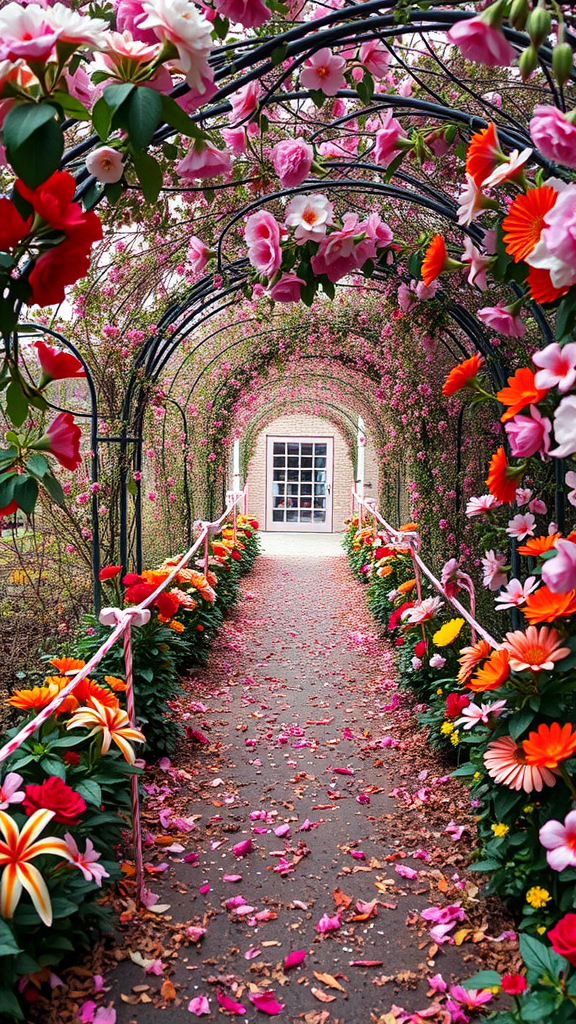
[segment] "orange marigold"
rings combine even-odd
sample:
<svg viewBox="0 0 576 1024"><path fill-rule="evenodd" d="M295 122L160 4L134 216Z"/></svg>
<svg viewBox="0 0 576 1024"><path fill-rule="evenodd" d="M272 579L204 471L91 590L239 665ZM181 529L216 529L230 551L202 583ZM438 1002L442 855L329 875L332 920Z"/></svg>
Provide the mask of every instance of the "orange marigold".
<svg viewBox="0 0 576 1024"><path fill-rule="evenodd" d="M85 667L86 662L84 660L67 657L57 657L50 660L50 664L54 666L62 676L66 675L69 673L74 673Z"/></svg>
<svg viewBox="0 0 576 1024"><path fill-rule="evenodd" d="M503 239L507 253L513 256L515 263L524 260L531 253L539 241L545 225L544 221L546 215L556 203L559 193L549 185L543 185L516 196L510 206L509 211L502 223L504 231Z"/></svg>
<svg viewBox="0 0 576 1024"><path fill-rule="evenodd" d="M458 681L462 684L466 683L472 675L474 670L479 663L489 656L491 652L491 648L486 640L481 639L473 645L462 649L458 660L461 667L458 673Z"/></svg>
<svg viewBox="0 0 576 1024"><path fill-rule="evenodd" d="M485 361L483 357L475 353L474 355L457 366L450 371L446 379L442 389L442 394L449 397L464 388L474 389L474 383L479 370Z"/></svg>
<svg viewBox="0 0 576 1024"><path fill-rule="evenodd" d="M404 524L399 527L399 532L411 532L416 530L419 528L419 524L411 522L410 523Z"/></svg>
<svg viewBox="0 0 576 1024"><path fill-rule="evenodd" d="M576 750L576 735L570 722L561 726L556 721L549 725L542 723L537 730L529 733L528 738L524 740L522 744L528 764L553 769L557 767L559 763L571 757Z"/></svg>
<svg viewBox="0 0 576 1024"><path fill-rule="evenodd" d="M502 404L509 407L501 417L501 421L505 423L530 404L536 404L547 394L549 389L538 389L535 384L535 372L526 367L517 370L513 376L508 378L508 386L500 390L496 397Z"/></svg>
<svg viewBox="0 0 576 1024"><path fill-rule="evenodd" d="M507 649L493 650L489 658L466 685L466 687L474 692L483 692L498 689L509 677L509 658Z"/></svg>
<svg viewBox="0 0 576 1024"><path fill-rule="evenodd" d="M554 593L545 585L528 596L522 610L527 621L532 625L552 622L556 619L569 617L576 614L576 591L572 590L566 593Z"/></svg>
<svg viewBox="0 0 576 1024"><path fill-rule="evenodd" d="M421 272L422 280L427 287L448 267L448 256L444 240L441 235L435 234L424 256L421 268Z"/></svg>
<svg viewBox="0 0 576 1024"><path fill-rule="evenodd" d="M408 593L415 587L416 583L416 579L410 579L399 585L397 589L399 593L404 594Z"/></svg>
<svg viewBox="0 0 576 1024"><path fill-rule="evenodd" d="M508 462L504 448L500 447L492 457L490 462L488 476L486 481L490 494L503 503L512 503L516 497L516 491L525 471L525 463L517 467L511 466Z"/></svg>
<svg viewBox="0 0 576 1024"><path fill-rule="evenodd" d="M561 537L561 533L557 532L556 533L534 537L527 539L526 543L516 548L519 554L536 557L545 552L553 548L557 539Z"/></svg>

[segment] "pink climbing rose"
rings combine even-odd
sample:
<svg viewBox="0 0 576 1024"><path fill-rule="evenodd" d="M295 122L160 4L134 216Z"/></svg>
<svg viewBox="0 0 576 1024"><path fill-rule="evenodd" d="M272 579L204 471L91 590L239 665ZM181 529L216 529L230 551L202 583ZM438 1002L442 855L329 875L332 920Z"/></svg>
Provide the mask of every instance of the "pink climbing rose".
<svg viewBox="0 0 576 1024"><path fill-rule="evenodd" d="M270 290L270 297L276 302L282 302L287 303L300 301L302 288L307 282L299 277L292 271L283 274L281 278L274 284Z"/></svg>
<svg viewBox="0 0 576 1024"><path fill-rule="evenodd" d="M371 40L362 44L360 48L359 57L361 62L369 73L376 79L382 79L386 74L390 61L390 53L386 46L378 40Z"/></svg>
<svg viewBox="0 0 576 1024"><path fill-rule="evenodd" d="M271 16L271 10L260 0L215 0L215 5L216 9L221 16L235 23L241 24L244 28L254 28L262 26Z"/></svg>
<svg viewBox="0 0 576 1024"><path fill-rule="evenodd" d="M264 210L259 210L248 217L246 224L244 237L248 247L248 256L251 264L258 272L271 278L280 267L282 258L280 243L281 227L272 214Z"/></svg>
<svg viewBox="0 0 576 1024"><path fill-rule="evenodd" d="M560 164L576 169L576 127L571 118L554 106L536 105L530 123L530 134L535 145L545 157Z"/></svg>
<svg viewBox="0 0 576 1024"><path fill-rule="evenodd" d="M216 177L229 172L231 165L230 155L224 151L220 150L208 141L197 139L192 144L187 154L174 167L176 173L185 179L204 179Z"/></svg>
<svg viewBox="0 0 576 1024"><path fill-rule="evenodd" d="M399 121L393 115L392 110L388 109L381 117L382 127L376 132L375 143L372 155L374 160L379 166L388 167L404 145L400 140L407 140L407 135Z"/></svg>
<svg viewBox="0 0 576 1024"><path fill-rule="evenodd" d="M328 48L322 48L306 60L300 77L300 81L303 88L322 92L327 96L335 96L338 91L346 87L346 82L343 72L346 62L344 58L335 54Z"/></svg>
<svg viewBox="0 0 576 1024"><path fill-rule="evenodd" d="M494 20L493 13L490 8L479 16L459 21L453 26L447 34L450 41L458 47L465 59L491 67L502 66L510 66L515 56L515 50L500 30L499 25L490 23ZM500 5L493 5L494 9Z"/></svg>
<svg viewBox="0 0 576 1024"><path fill-rule="evenodd" d="M211 253L207 246L203 243L201 239L196 236L192 236L189 241L188 255L188 259L195 273L200 273L204 270Z"/></svg>
<svg viewBox="0 0 576 1024"><path fill-rule="evenodd" d="M308 176L314 156L313 147L301 139L286 139L279 142L271 151L271 157L274 169L279 178L281 186L285 188L293 188L303 183Z"/></svg>
<svg viewBox="0 0 576 1024"><path fill-rule="evenodd" d="M505 429L510 441L511 451L514 456L527 457L538 453L542 455L548 453L550 448L550 436L552 425L550 419L542 416L537 406L529 405L530 416L518 414L510 421L505 424Z"/></svg>

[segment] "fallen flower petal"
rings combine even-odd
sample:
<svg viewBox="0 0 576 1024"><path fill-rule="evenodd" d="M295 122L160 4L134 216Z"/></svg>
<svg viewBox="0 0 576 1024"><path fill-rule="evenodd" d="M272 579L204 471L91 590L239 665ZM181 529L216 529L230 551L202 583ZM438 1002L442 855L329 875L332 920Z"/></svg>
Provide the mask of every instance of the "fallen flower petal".
<svg viewBox="0 0 576 1024"><path fill-rule="evenodd" d="M186 934L190 941L195 943L200 941L200 940L206 933L206 929L199 926L189 926L186 930Z"/></svg>
<svg viewBox="0 0 576 1024"><path fill-rule="evenodd" d="M252 851L253 847L251 837L235 845L232 849L233 855L239 859L243 857L247 854Z"/></svg>
<svg viewBox="0 0 576 1024"><path fill-rule="evenodd" d="M354 775L353 769L346 767L337 767L330 770L335 774L338 774L351 776Z"/></svg>
<svg viewBox="0 0 576 1024"><path fill-rule="evenodd" d="M236 883L242 881L243 876L239 874L230 874L223 876L223 881L227 882Z"/></svg>
<svg viewBox="0 0 576 1024"><path fill-rule="evenodd" d="M289 835L290 831L290 827L289 824L283 824L274 829L274 832L277 837L281 837Z"/></svg>
<svg viewBox="0 0 576 1024"><path fill-rule="evenodd" d="M241 1015L247 1012L246 1008L242 1004L238 1003L219 989L217 989L216 996L218 1002L221 1007L237 1015Z"/></svg>
<svg viewBox="0 0 576 1024"><path fill-rule="evenodd" d="M244 959L251 960L258 956L262 954L262 950L257 947L253 947L248 949L244 955Z"/></svg>
<svg viewBox="0 0 576 1024"><path fill-rule="evenodd" d="M248 995L249 1000L255 1005L257 1009L269 1015L276 1015L282 1012L284 1008L284 1004L280 1004L276 998L273 990L267 990L262 993L254 993L250 992Z"/></svg>
<svg viewBox="0 0 576 1024"><path fill-rule="evenodd" d="M290 952L285 958L284 963L284 969L289 969L298 965L303 962L308 952L304 950L299 950Z"/></svg>
<svg viewBox="0 0 576 1024"><path fill-rule="evenodd" d="M96 1003L92 1000L86 1000L80 1007L77 1012L77 1019L83 1023L81 1024L92 1024L96 1009Z"/></svg>
<svg viewBox="0 0 576 1024"><path fill-rule="evenodd" d="M418 871L405 865L400 864L394 866L396 873L402 877L409 879L413 879L418 877Z"/></svg>
<svg viewBox="0 0 576 1024"><path fill-rule="evenodd" d="M341 924L340 916L337 914L332 917L325 913L320 919L316 925L315 930L322 934L339 929Z"/></svg>
<svg viewBox="0 0 576 1024"><path fill-rule="evenodd" d="M197 996L190 1001L188 1005L188 1011L198 1016L210 1014L209 999L205 996Z"/></svg>
<svg viewBox="0 0 576 1024"><path fill-rule="evenodd" d="M383 965L383 961L377 960L352 960L348 962L351 964L349 965L366 967L381 966Z"/></svg>

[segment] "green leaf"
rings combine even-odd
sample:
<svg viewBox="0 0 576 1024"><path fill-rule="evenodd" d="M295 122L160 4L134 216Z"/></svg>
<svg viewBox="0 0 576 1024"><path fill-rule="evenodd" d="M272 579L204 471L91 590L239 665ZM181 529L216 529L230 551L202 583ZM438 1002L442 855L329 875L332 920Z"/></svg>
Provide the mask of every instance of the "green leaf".
<svg viewBox="0 0 576 1024"><path fill-rule="evenodd" d="M30 515L34 511L38 496L38 484L36 480L27 474L18 475L14 485L14 500L16 500L18 507L24 511L26 515Z"/></svg>
<svg viewBox="0 0 576 1024"><path fill-rule="evenodd" d="M517 740L534 719L535 713L528 708L514 715L509 720L509 730L510 734L514 740Z"/></svg>
<svg viewBox="0 0 576 1024"><path fill-rule="evenodd" d="M56 112L55 108L48 103L38 104L23 102L17 102L8 112L4 120L2 130L6 149L17 150L31 138L39 128L54 119Z"/></svg>
<svg viewBox="0 0 576 1024"><path fill-rule="evenodd" d="M223 18L221 15L217 14L212 24L213 29L213 33L217 39L224 40L228 34L230 23L228 18Z"/></svg>
<svg viewBox="0 0 576 1024"><path fill-rule="evenodd" d="M143 86L133 90L128 99L123 106L121 113L123 124L129 136L130 142L139 150L146 150L151 141L155 131L162 119L163 109L163 104L161 95L153 89Z"/></svg>
<svg viewBox="0 0 576 1024"><path fill-rule="evenodd" d="M163 183L163 171L155 158L146 153L133 153L133 160L136 172L141 186L144 199L149 203L155 203L160 193Z"/></svg>
<svg viewBox="0 0 576 1024"><path fill-rule="evenodd" d="M165 122L175 128L179 133L191 138L197 139L206 137L191 120L184 110L178 105L174 99L169 96L164 95L161 97L162 103L162 117Z"/></svg>
<svg viewBox="0 0 576 1024"><path fill-rule="evenodd" d="M25 1019L24 1014L16 996L12 991L2 989L4 990L0 990L0 1004L7 1018L12 1018L18 1021L24 1021Z"/></svg>
<svg viewBox="0 0 576 1024"><path fill-rule="evenodd" d="M14 487L16 476L15 472L5 476L0 481L0 508L4 508L9 505L13 499L14 491Z"/></svg>
<svg viewBox="0 0 576 1024"><path fill-rule="evenodd" d="M552 978L556 978L561 971L566 971L567 961L541 942L531 936L524 934L519 935L519 950L528 970L535 973L538 977L548 975Z"/></svg>
<svg viewBox="0 0 576 1024"><path fill-rule="evenodd" d="M558 997L554 992L550 993L537 992L532 994L524 1003L520 1012L521 1019L524 1021L549 1021L558 1002L562 997Z"/></svg>
<svg viewBox="0 0 576 1024"><path fill-rule="evenodd" d="M104 193L109 203L114 204L119 200L123 191L121 181L105 184Z"/></svg>
<svg viewBox="0 0 576 1024"><path fill-rule="evenodd" d="M137 484L135 480L131 478L127 484L127 489L128 493L134 496L138 495L138 488Z"/></svg>
<svg viewBox="0 0 576 1024"><path fill-rule="evenodd" d="M476 766L470 762L466 762L466 763L460 766L451 773L451 777L468 777L473 776L476 772Z"/></svg>
<svg viewBox="0 0 576 1024"><path fill-rule="evenodd" d="M103 97L113 114L117 112L136 87L134 83L124 83L120 84L107 86L103 91Z"/></svg>
<svg viewBox="0 0 576 1024"><path fill-rule="evenodd" d="M6 406L7 416L16 427L20 427L27 418L29 407L28 401L17 381L12 381L8 387L6 393Z"/></svg>
<svg viewBox="0 0 576 1024"><path fill-rule="evenodd" d="M54 100L60 105L64 113L69 117L82 121L90 120L90 113L86 107L76 98L65 92L58 92L53 95Z"/></svg>
<svg viewBox="0 0 576 1024"><path fill-rule="evenodd" d="M555 325L555 330L556 338L560 341L572 332L574 328L574 312L576 308L576 291L571 290L566 297L562 299L557 311Z"/></svg>
<svg viewBox="0 0 576 1024"><path fill-rule="evenodd" d="M409 151L407 150L402 150L399 154L387 167L384 176L384 181L389 182L397 170L398 170Z"/></svg>
<svg viewBox="0 0 576 1024"><path fill-rule="evenodd" d="M287 55L288 51L288 44L284 43L284 44L277 46L272 52L270 58L273 67L279 66L285 59Z"/></svg>
<svg viewBox="0 0 576 1024"><path fill-rule="evenodd" d="M42 479L42 484L56 503L61 506L65 506L65 496L62 487L57 479L49 473Z"/></svg>
<svg viewBox="0 0 576 1024"><path fill-rule="evenodd" d="M18 104L9 111L3 127L7 159L18 176L31 188L35 189L47 179L59 166L64 148L64 139L62 130L55 120L56 109L48 104L37 106L26 105L26 112L22 111L22 105ZM12 114L14 119L7 134L6 123ZM32 115L29 110L42 111L42 120L38 114ZM17 123L21 115L24 123Z"/></svg>
<svg viewBox="0 0 576 1024"><path fill-rule="evenodd" d="M0 330L4 335L8 334L16 327L18 320L18 316L10 299L0 296Z"/></svg>
<svg viewBox="0 0 576 1024"><path fill-rule="evenodd" d="M26 459L26 467L29 472L36 476L41 478L49 472L49 464L45 457L38 452L34 452Z"/></svg>
<svg viewBox="0 0 576 1024"><path fill-rule="evenodd" d="M14 444L10 444L9 448L0 450L0 463L12 463L18 454L18 449ZM10 441L13 439L7 435L14 433L11 430L6 433L6 439Z"/></svg>
<svg viewBox="0 0 576 1024"><path fill-rule="evenodd" d="M0 920L0 956L16 955L20 952L20 948L17 943L15 938L11 930L4 920Z"/></svg>
<svg viewBox="0 0 576 1024"><path fill-rule="evenodd" d="M104 97L100 97L94 105L92 112L92 122L94 129L100 137L102 141L106 141L110 134L113 112L107 103Z"/></svg>
<svg viewBox="0 0 576 1024"><path fill-rule="evenodd" d="M484 970L479 972L472 977L461 983L463 988L467 989L475 989L490 988L500 986L501 980L501 975L497 972L493 970Z"/></svg>
<svg viewBox="0 0 576 1024"><path fill-rule="evenodd" d="M90 804L98 808L102 805L102 794L101 787L94 780L86 779L75 786L76 791L83 797L87 804Z"/></svg>
<svg viewBox="0 0 576 1024"><path fill-rule="evenodd" d="M467 870L476 872L487 873L500 869L502 866L501 862L491 859L487 859L482 861L476 862L470 865Z"/></svg>
<svg viewBox="0 0 576 1024"><path fill-rule="evenodd" d="M54 775L63 780L66 778L66 770L65 766L60 758L47 755L41 759L40 764L41 768L50 776Z"/></svg>

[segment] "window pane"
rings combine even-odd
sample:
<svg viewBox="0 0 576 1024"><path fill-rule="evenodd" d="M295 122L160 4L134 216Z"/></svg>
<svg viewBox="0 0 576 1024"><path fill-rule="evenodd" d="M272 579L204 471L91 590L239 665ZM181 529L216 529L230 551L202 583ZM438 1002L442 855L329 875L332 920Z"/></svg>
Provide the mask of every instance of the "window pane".
<svg viewBox="0 0 576 1024"><path fill-rule="evenodd" d="M316 456L326 456L327 452L327 448L326 444L320 444L316 443L314 447Z"/></svg>
<svg viewBox="0 0 576 1024"><path fill-rule="evenodd" d="M273 442L273 455L281 455L285 453L285 442Z"/></svg>

